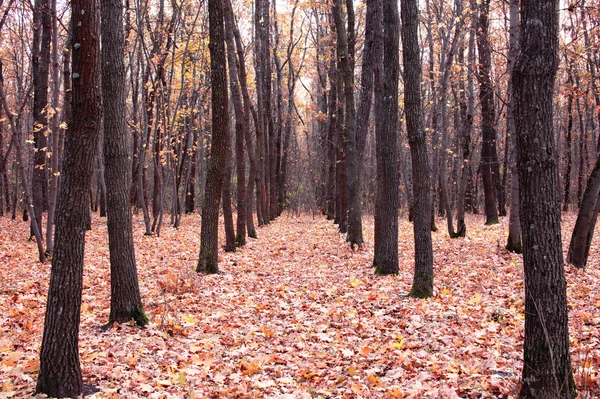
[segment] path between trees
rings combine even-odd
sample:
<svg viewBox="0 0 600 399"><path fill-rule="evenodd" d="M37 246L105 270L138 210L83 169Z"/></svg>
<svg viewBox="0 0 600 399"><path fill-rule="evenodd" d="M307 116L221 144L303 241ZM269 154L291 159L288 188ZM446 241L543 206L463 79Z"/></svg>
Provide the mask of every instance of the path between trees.
<svg viewBox="0 0 600 399"><path fill-rule="evenodd" d="M427 301L405 298L412 281L412 226L400 221L400 276L382 277L372 275L372 219L365 220L365 248L353 253L331 223L320 218L286 216L258 230L259 238L235 253L220 253L220 275L198 275L194 272L199 240L199 217L186 217L180 230L165 228L161 237L144 237L142 225L134 225L137 260L143 301L151 323L145 331L123 324L103 333L97 328L107 320L109 299L108 253L105 222L95 218L86 249L80 351L85 383L100 388L93 398L312 397L375 397L408 398L499 397L514 394L518 388L523 333L522 260L503 250L505 225L485 227L478 218L467 222L471 228L467 239L449 240L444 233L434 233L436 295ZM49 268L36 262L35 245L26 241L28 225L0 219L0 308L9 310L0 317L0 397L29 397L35 386ZM595 244L587 272L568 271L572 351L579 389L587 383L594 398L600 392L597 383L600 367L600 293L599 248ZM574 215L566 216L565 231L572 227Z"/></svg>

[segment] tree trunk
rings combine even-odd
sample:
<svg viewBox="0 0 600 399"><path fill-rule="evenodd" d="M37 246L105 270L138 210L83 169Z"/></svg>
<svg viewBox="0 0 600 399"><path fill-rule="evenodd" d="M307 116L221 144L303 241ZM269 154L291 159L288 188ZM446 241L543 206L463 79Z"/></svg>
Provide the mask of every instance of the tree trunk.
<svg viewBox="0 0 600 399"><path fill-rule="evenodd" d="M226 240L225 245L225 252L235 252L235 232L233 220L233 216L231 198L231 186L232 164L232 150L230 145L228 145L227 152L222 192L223 210L223 214Z"/></svg>
<svg viewBox="0 0 600 399"><path fill-rule="evenodd" d="M100 56L98 5L95 0L74 0L71 4L76 28L73 32L72 121L66 136L60 194L56 218L55 241L40 358L40 367L36 391L52 397L75 397L81 394L83 387L78 348L78 341L82 288L85 234L89 216L89 190L100 137L101 100L99 60Z"/></svg>
<svg viewBox="0 0 600 399"><path fill-rule="evenodd" d="M108 324L115 322L122 323L133 320L139 325L146 325L148 321L143 309L138 281L133 238L132 219L128 186L131 179L127 139L125 92L124 38L123 31L122 6L120 0L101 0L102 24L102 88L104 112L104 144L103 149L107 198L108 228L111 275L111 307Z"/></svg>
<svg viewBox="0 0 600 399"><path fill-rule="evenodd" d="M411 152L413 176L412 180L414 201L413 208L414 217L415 263L413 283L410 295L416 297L423 298L430 297L433 293L433 259L431 229L431 182L421 98L421 76L422 72L418 39L418 9L417 0L403 0L401 3L403 56L405 91L405 107L407 130Z"/></svg>
<svg viewBox="0 0 600 399"><path fill-rule="evenodd" d="M13 221L16 217L17 195L17 181L20 176L26 210L24 210L24 221L27 221L26 216L32 221L31 226L32 234L35 238L38 250L38 254L40 262L45 262L46 258L44 250L40 227L35 216L35 210L29 192L25 169L25 165L22 154L21 133L21 127L16 125L15 116L9 109L4 89L3 83L0 79L0 99L3 105L4 111L10 123L12 133L15 139L15 149L16 155L15 170L15 181L13 207ZM20 115L27 101L26 102L29 92L25 94L19 115ZM17 170L19 175L17 177Z"/></svg>
<svg viewBox="0 0 600 399"><path fill-rule="evenodd" d="M236 119L235 126L236 171L237 181L237 233L235 239L236 246L243 246L246 242L246 226L247 220L246 211L246 172L244 154L244 141L246 132L249 128L248 124L249 120L243 103L238 76L238 71L236 55L236 50L234 42L234 18L230 0L224 0L225 24L229 78L233 105ZM251 214L252 209L248 210Z"/></svg>
<svg viewBox="0 0 600 399"><path fill-rule="evenodd" d="M59 124L60 118L60 114L58 110L60 102L60 80L59 75L60 69L58 51L59 44L58 39L58 29L57 0L51 0L52 51L51 55L52 59L52 80L53 84L52 99L52 108L55 111L52 116L52 134L51 153L49 175L51 182L48 197L48 209L46 229L46 252L51 255L53 250L53 232L57 198L59 185L60 167L59 159L61 151L60 144L60 138L62 131Z"/></svg>
<svg viewBox="0 0 600 399"><path fill-rule="evenodd" d="M253 148L250 126L250 116L252 113L255 129L258 129L258 119L257 114L251 102L247 86L247 75L244 55L244 51L239 30L234 22L233 29L239 69L239 82L242 95L244 110L244 139L246 144L249 163L249 167L248 186L246 190L246 221L248 236L252 238L257 238L256 230L254 226L253 212L254 206L253 202L254 194L254 185L256 184L257 168L257 162L256 153Z"/></svg>
<svg viewBox="0 0 600 399"><path fill-rule="evenodd" d="M361 90L356 122L355 126L356 146L356 168L350 171L350 190L358 190L358 199L354 201L350 199L349 209L355 209L360 222L362 213L362 205L360 196L361 190L364 156L370 117L372 107L374 84L374 69L376 64L381 57L381 34L382 4L381 0L377 0L367 2L365 33L365 41L363 55L361 74ZM355 244L361 245L363 241L362 230L362 222L360 225L360 234ZM349 221L349 240L356 223L350 220ZM349 220L356 217L349 214ZM350 240L351 245L354 243Z"/></svg>
<svg viewBox="0 0 600 399"><path fill-rule="evenodd" d="M398 189L397 156L398 89L399 75L399 23L398 6L396 0L383 0L383 68L381 114L377 121L376 129L377 163L377 182L375 218L379 220L375 224L379 231L375 230L374 257L375 274L398 274Z"/></svg>
<svg viewBox="0 0 600 399"><path fill-rule="evenodd" d="M567 256L567 262L579 268L583 268L586 266L590 248L600 207L600 156L588 180L586 188L572 235Z"/></svg>
<svg viewBox="0 0 600 399"><path fill-rule="evenodd" d="M571 85L568 87L567 112L568 122L567 120L566 144L565 142L566 147L564 151L566 159L565 160L564 194L563 207L563 211L567 212L569 208L571 187L572 157L572 141L573 119L573 83L571 69L572 69L570 65L569 68L567 84Z"/></svg>
<svg viewBox="0 0 600 399"><path fill-rule="evenodd" d="M208 6L209 14L209 23L211 82L212 123L212 138L211 153L207 171L205 195L202 211L200 254L196 272L218 273L218 230L219 208L223 182L229 136L228 127L228 99L226 70L225 37L223 21L223 7L222 0L209 0Z"/></svg>
<svg viewBox="0 0 600 399"><path fill-rule="evenodd" d="M520 398L572 398L576 396L569 350L568 311L561 239L560 212L560 202L558 192L557 150L553 130L553 89L558 62L558 0L521 0L521 12L520 51L513 72L515 113L520 191L520 219L523 226L523 250L525 293L525 317L524 360Z"/></svg>
<svg viewBox="0 0 600 399"><path fill-rule="evenodd" d="M482 159L481 163L485 201L486 224L489 225L498 223L498 209L496 205L498 193L494 183L494 161L497 160L496 145L495 114L493 92L490 74L491 68L491 48L488 35L489 21L489 8L490 0L483 0L479 8L479 20L477 32L477 46L479 54L479 69L481 113L481 127L483 139L482 144Z"/></svg>
<svg viewBox="0 0 600 399"><path fill-rule="evenodd" d="M471 162L472 151L471 150L471 136L473 127L474 111L474 86L473 71L467 70L467 83L466 94L462 83L460 83L461 92L460 95L461 100L460 109L461 119L462 123L460 140L462 152L462 164L459 187L457 197L457 235L461 237L466 237L467 227L464 218L465 210L467 206L468 183L470 174L472 173ZM475 63L475 39L476 17L474 14L471 21L471 29L469 33L469 38L467 62L470 68ZM458 52L462 60L462 52ZM461 66L464 63L460 61Z"/></svg>
<svg viewBox="0 0 600 399"><path fill-rule="evenodd" d="M333 8L334 18L337 35L337 50L344 87L345 113L343 131L342 148L345 153L345 162L346 170L342 170L346 180L346 193L342 192L342 205L340 223L340 229L343 233L347 227L347 239L353 249L355 245L361 246L363 242L362 231L362 220L360 198L360 184L358 150L356 131L356 117L354 93L354 49L355 45L354 18L354 8L351 0L346 1L348 20L348 32L345 27L341 9L341 0L335 0Z"/></svg>
<svg viewBox="0 0 600 399"><path fill-rule="evenodd" d="M335 200L336 180L335 176L336 166L336 154L337 150L336 145L336 131L338 92L338 82L336 70L336 62L334 53L332 49L331 59L328 74L330 84L330 88L328 97L329 103L328 116L327 147L328 171L326 200L327 204L327 219L332 220L335 218Z"/></svg>
<svg viewBox="0 0 600 399"><path fill-rule="evenodd" d="M509 252L522 253L522 236L520 219L519 214L519 177L517 172L516 151L516 129L514 115L514 91L512 75L514 66L518 52L519 36L519 8L520 0L510 0L510 43L508 63L509 83L508 89L509 101L507 112L507 134L509 139L506 145L510 146L509 155L511 159L510 165L511 181L511 201L509 221L509 231L506 248Z"/></svg>
<svg viewBox="0 0 600 399"><path fill-rule="evenodd" d="M32 113L33 123L34 148L32 182L32 195L38 228L42 230L42 216L47 207L48 196L48 183L46 166L47 136L49 132L48 120L57 111L48 107L48 96L50 53L52 32L52 17L48 0L36 0L34 10L34 35L32 47L32 71L34 96Z"/></svg>

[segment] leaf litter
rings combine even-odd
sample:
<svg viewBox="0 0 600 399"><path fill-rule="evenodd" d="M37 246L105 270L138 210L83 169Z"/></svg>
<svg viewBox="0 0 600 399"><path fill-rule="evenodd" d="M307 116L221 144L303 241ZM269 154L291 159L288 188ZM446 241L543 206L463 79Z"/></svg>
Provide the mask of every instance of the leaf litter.
<svg viewBox="0 0 600 399"><path fill-rule="evenodd" d="M522 257L507 252L503 247L508 222L486 227L478 216L468 218L467 238L450 240L443 228L434 234L435 295L423 301L406 297L411 287L414 249L411 224L401 220L399 237L400 275L381 277L372 274L373 220L365 217L365 246L353 252L332 223L321 218L283 216L258 231L259 237L234 253L219 253L220 274L200 276L194 272L198 254L200 222L198 215L184 218L180 229L164 228L160 237L144 236L138 219L135 231L136 257L144 307L152 323L144 330L129 324L116 325L104 333L98 328L107 321L110 304L109 259L105 220L96 217L87 237L79 348L84 382L99 389L89 398L516 398L522 365L523 315ZM35 243L27 241L29 225L0 218L0 393L0 399L31 397L35 388L50 266L37 263ZM566 266L570 317L571 354L580 398L600 397L600 243L595 239L585 272ZM566 250L576 215L563 215L563 245Z"/></svg>

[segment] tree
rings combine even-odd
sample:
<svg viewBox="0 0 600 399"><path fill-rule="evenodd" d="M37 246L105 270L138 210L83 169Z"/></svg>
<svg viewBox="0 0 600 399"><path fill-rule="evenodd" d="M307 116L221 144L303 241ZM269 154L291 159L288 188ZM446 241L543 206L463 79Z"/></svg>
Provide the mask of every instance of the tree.
<svg viewBox="0 0 600 399"><path fill-rule="evenodd" d="M51 38L52 29L51 14L48 0L36 0L34 10L34 32L32 44L32 74L34 90L33 109L32 107L34 146L34 166L32 174L32 190L33 204L38 228L42 231L42 215L46 208L48 199L48 180L46 174L46 155L48 127L48 121L50 114L57 111L48 109L48 92Z"/></svg>
<svg viewBox="0 0 600 399"><path fill-rule="evenodd" d="M525 319L524 362L520 398L575 398L575 389L569 351L568 313L560 225L560 201L558 193L557 153L553 130L553 89L558 63L558 0L521 0L520 50L513 71L515 116L517 139L518 168L520 187L520 219L523 226L523 250L525 293Z"/></svg>
<svg viewBox="0 0 600 399"><path fill-rule="evenodd" d="M205 195L202 209L200 253L196 272L218 273L218 227L219 211L227 152L229 132L228 98L227 87L225 41L225 36L223 19L224 15L222 0L209 0L208 6L209 14L209 38L212 116L212 138L211 153L207 171Z"/></svg>
<svg viewBox="0 0 600 399"><path fill-rule="evenodd" d="M85 233L89 218L89 191L100 135L101 101L99 60L100 56L99 28L97 15L98 3L94 0L72 0L73 29L72 120L66 135L63 168L55 228L55 241L40 358L40 367L36 391L52 397L74 397L81 394L83 387L78 348L78 341L82 288Z"/></svg>
<svg viewBox="0 0 600 399"><path fill-rule="evenodd" d="M376 274L398 274L398 189L397 156L398 89L399 73L399 19L397 2L393 0L383 0L383 68L381 114L377 120L376 131L377 175L377 187L375 209L375 217L374 264Z"/></svg>
<svg viewBox="0 0 600 399"><path fill-rule="evenodd" d="M344 25L344 21L342 17L341 0L335 0L332 10L337 34L337 51L343 86L343 102L345 106L344 122L340 139L340 145L344 153L343 162L338 165L342 167L341 208L339 225L341 233L348 232L347 238L351 246L362 244L362 225L360 209L360 197L358 167L356 129L356 117L354 93L354 43L355 39L354 24L354 11L352 1L347 1L348 31Z"/></svg>
<svg viewBox="0 0 600 399"><path fill-rule="evenodd" d="M361 246L363 242L362 229L362 206L360 197L361 187L361 175L363 167L365 149L370 116L372 107L374 84L374 69L381 57L380 35L382 14L382 5L381 0L367 1L365 29L365 38L361 74L361 88L359 106L356 117L354 139L356 147L355 154L351 155L349 166L349 215L348 240L353 247L354 243Z"/></svg>
<svg viewBox="0 0 600 399"><path fill-rule="evenodd" d="M432 208L430 195L431 191L429 165L424 127L420 85L422 72L418 39L418 6L417 0L402 0L401 5L403 55L404 75L404 96L407 130L411 152L413 176L412 180L414 197L413 209L414 217L415 264L413 284L410 295L423 298L433 295L433 261L432 240L430 224Z"/></svg>
<svg viewBox="0 0 600 399"><path fill-rule="evenodd" d="M224 15L227 50L227 56L230 87L235 117L235 138L236 160L237 190L237 233L235 237L235 244L242 247L246 242L246 221L247 217L246 198L246 172L244 158L244 140L249 121L245 107L243 106L242 95L238 78L238 71L236 55L236 50L234 42L234 22L233 13L230 0L224 0ZM252 210L249 209L251 219Z"/></svg>
<svg viewBox="0 0 600 399"><path fill-rule="evenodd" d="M519 187L518 174L516 170L516 138L514 114L514 102L512 72L518 50L519 32L519 0L510 0L510 45L508 61L509 82L508 86L509 98L509 102L507 112L507 133L509 136L507 143L511 149L509 153L511 160L511 189L509 225L509 233L506 246L506 250L517 253L522 253L521 225L519 217Z"/></svg>
<svg viewBox="0 0 600 399"><path fill-rule="evenodd" d="M104 145L103 145L107 202L109 246L111 271L111 309L108 323L118 322L122 323L134 319L138 325L146 325L148 320L143 310L138 280L133 239L129 186L131 175L127 145L125 105L125 78L123 22L121 0L101 0L102 80L102 97L104 108Z"/></svg>
<svg viewBox="0 0 600 399"><path fill-rule="evenodd" d="M571 264L579 268L583 268L586 266L590 248L600 208L600 158L599 156L588 180L586 189L581 204L571 238L567 257L567 261Z"/></svg>
<svg viewBox="0 0 600 399"><path fill-rule="evenodd" d="M488 31L489 27L489 8L490 0L483 0L480 6L478 29L477 30L477 46L479 54L479 69L481 113L482 147L481 164L485 201L486 224L494 224L498 223L498 209L496 206L496 201L500 193L494 183L494 168L497 164L495 118L494 95L492 86L490 73L491 67L491 47L489 41Z"/></svg>

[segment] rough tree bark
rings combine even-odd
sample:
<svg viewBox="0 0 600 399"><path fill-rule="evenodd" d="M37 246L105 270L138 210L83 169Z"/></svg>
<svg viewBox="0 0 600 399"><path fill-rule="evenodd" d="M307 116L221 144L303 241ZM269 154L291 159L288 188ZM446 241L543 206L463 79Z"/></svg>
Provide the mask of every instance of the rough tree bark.
<svg viewBox="0 0 600 399"><path fill-rule="evenodd" d="M33 123L34 148L32 180L31 182L33 202L38 228L42 230L42 216L47 204L48 184L46 164L47 137L49 128L48 123L50 114L57 111L48 109L48 94L51 39L52 33L51 13L48 0L37 0L34 9L34 34L32 46L32 72L34 96L32 113Z"/></svg>
<svg viewBox="0 0 600 399"><path fill-rule="evenodd" d="M398 6L396 0L383 0L383 68L381 114L377 120L376 132L377 172L377 186L375 208L376 227L374 245L374 258L375 274L398 274L398 208L397 137L398 106L399 58L399 23Z"/></svg>
<svg viewBox="0 0 600 399"><path fill-rule="evenodd" d="M51 181L48 197L48 209L46 229L46 252L51 255L53 250L54 242L53 232L56 207L56 202L58 194L60 167L59 159L61 150L60 145L60 138L62 131L59 125L60 115L58 111L59 106L60 88L60 82L59 73L60 69L59 62L58 49L59 45L58 40L58 29L57 0L51 0L52 36L52 81L53 85L52 98L52 107L55 111L52 117L52 139L50 164L49 173Z"/></svg>
<svg viewBox="0 0 600 399"><path fill-rule="evenodd" d="M226 70L225 37L223 19L223 7L222 0L209 0L208 5L209 14L210 62L212 117L212 140L210 160L209 159L206 181L206 188L202 210L200 253L196 271L207 273L218 273L218 228L219 208L224 177L229 131L227 79Z"/></svg>
<svg viewBox="0 0 600 399"><path fill-rule="evenodd" d="M508 86L509 98L509 102L507 112L507 130L508 138L507 143L511 148L509 153L511 160L511 202L509 220L509 232L507 240L506 249L511 252L522 253L522 236L520 219L519 214L519 179L517 171L516 152L516 131L514 115L514 88L512 74L518 51L519 33L519 10L520 0L510 0L510 25L509 40L510 44L508 62L509 82Z"/></svg>
<svg viewBox="0 0 600 399"><path fill-rule="evenodd" d="M235 238L235 244L242 247L246 242L246 173L244 157L244 145L245 131L249 128L247 115L243 103L238 76L238 71L234 38L234 18L230 0L224 0L224 11L225 29L227 48L227 55L230 87L235 117L235 138L236 160L237 192L237 232Z"/></svg>
<svg viewBox="0 0 600 399"><path fill-rule="evenodd" d="M494 160L497 160L496 145L495 114L493 92L490 74L491 66L491 48L488 35L489 25L489 8L490 0L483 0L479 8L479 19L477 33L477 45L479 56L479 71L481 112L482 148L481 163L485 202L486 225L498 223L498 209L496 205L497 196L501 193L496 193L496 188L494 184Z"/></svg>
<svg viewBox="0 0 600 399"><path fill-rule="evenodd" d="M346 169L341 172L345 174L346 182L346 198L342 198L342 205L340 221L340 231L347 230L347 239L351 247L363 245L360 198L359 171L357 152L356 117L354 90L354 57L355 31L354 10L352 1L346 1L347 8L348 30L344 25L341 7L341 0L336 0L334 4L333 10L337 36L337 50L340 63L341 74L343 81L345 105L345 113L343 131L343 142L346 154L345 161Z"/></svg>
<svg viewBox="0 0 600 399"><path fill-rule="evenodd" d="M417 0L402 0L401 4L403 55L405 94L405 108L408 137L411 151L413 178L413 198L415 254L415 265L413 283L410 295L416 297L425 298L433 295L433 260L432 241L430 223L432 210L431 205L431 182L421 98L421 76L422 72L418 39L418 9Z"/></svg>
<svg viewBox="0 0 600 399"><path fill-rule="evenodd" d="M525 317L524 360L520 398L572 398L576 396L569 349L568 313L561 239L560 212L560 202L558 191L557 149L553 132L553 89L558 63L558 0L521 0L521 11L520 50L513 72L515 115L517 138L518 169L520 186L520 218L523 225L523 249L525 292Z"/></svg>
<svg viewBox="0 0 600 399"><path fill-rule="evenodd" d="M567 257L567 262L579 268L583 268L586 266L590 248L600 207L600 156L588 180L586 189L581 204L575 226L572 234Z"/></svg>
<svg viewBox="0 0 600 399"><path fill-rule="evenodd" d="M89 215L89 191L100 135L101 101L99 60L100 52L98 5L96 0L73 0L72 5L73 25L72 122L66 134L62 174L55 228L55 241L40 358L40 369L35 393L44 393L52 397L76 397L82 393L83 387L78 348L78 340L82 287L85 236Z"/></svg>
<svg viewBox="0 0 600 399"><path fill-rule="evenodd" d="M131 179L131 170L129 166L129 159L127 137L125 94L124 36L121 0L101 0L102 72L102 92L104 111L104 144L103 148L104 160L104 173L106 188L111 279L111 307L108 324L115 322L121 323L133 320L140 326L147 324L148 320L143 309L137 274L133 236L129 186Z"/></svg>
<svg viewBox="0 0 600 399"><path fill-rule="evenodd" d="M361 185L361 177L363 166L365 149L372 105L374 84L374 69L377 62L381 57L381 45L380 41L382 12L382 0L367 1L365 33L365 41L363 55L361 75L361 91L355 126L356 153L355 158L356 167L350 165L349 178L349 186L350 192L356 191L358 195L349 199L349 209L354 210L349 213L349 227L348 238L351 245L355 244L359 245L363 244L362 227L362 204L360 199Z"/></svg>
<svg viewBox="0 0 600 399"><path fill-rule="evenodd" d="M235 252L235 230L233 220L233 215L231 197L232 156L233 156L231 147L228 142L224 178L222 192L223 214L226 240L224 248L226 252Z"/></svg>

